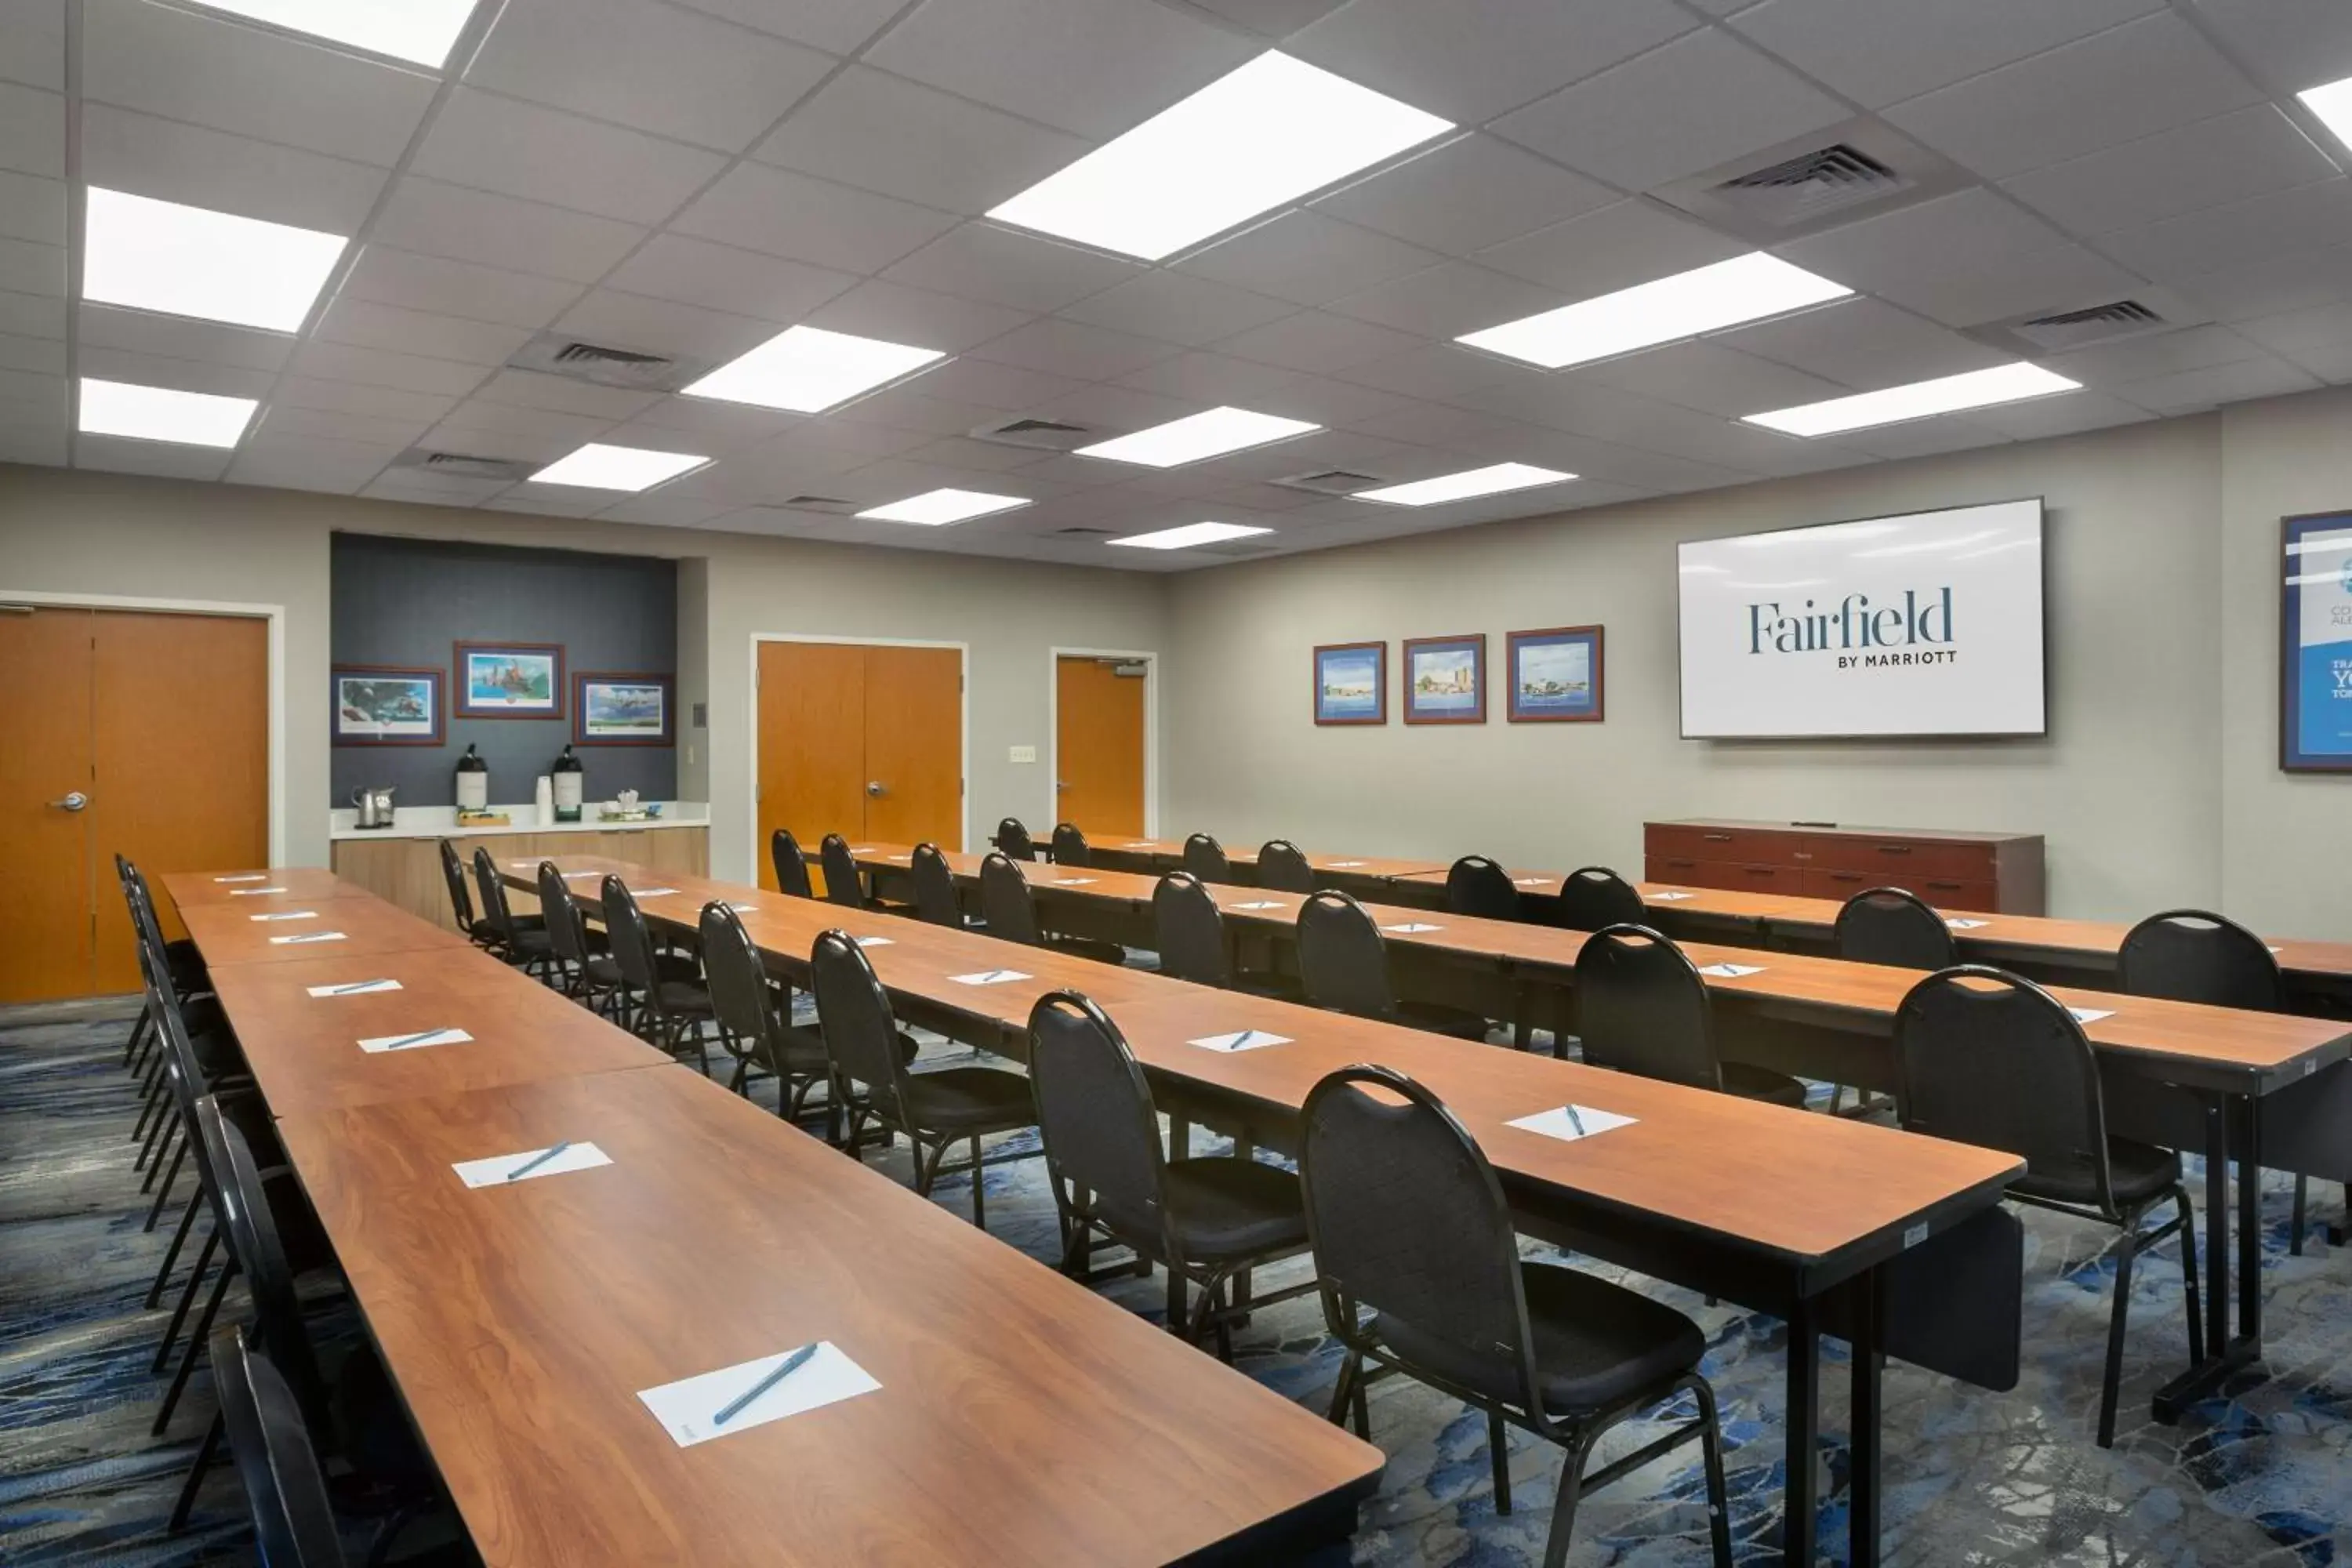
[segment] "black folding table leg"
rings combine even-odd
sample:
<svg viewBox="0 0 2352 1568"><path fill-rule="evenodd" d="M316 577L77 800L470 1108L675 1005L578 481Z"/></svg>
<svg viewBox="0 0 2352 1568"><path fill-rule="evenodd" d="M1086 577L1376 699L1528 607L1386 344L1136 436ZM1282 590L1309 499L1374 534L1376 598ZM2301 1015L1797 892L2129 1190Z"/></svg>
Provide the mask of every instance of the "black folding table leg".
<svg viewBox="0 0 2352 1568"><path fill-rule="evenodd" d="M1818 1505L1816 1474L1819 1415L1817 1331L1811 1300L1800 1300L1793 1305L1787 1325L1787 1420L1782 1561L1786 1568L1812 1568L1817 1560Z"/></svg>
<svg viewBox="0 0 2352 1568"><path fill-rule="evenodd" d="M1852 1346L1852 1361L1849 1500L1851 1568L1878 1568L1884 1524L1882 1512L1881 1435L1883 1406L1883 1293L1879 1270L1875 1267L1854 1279L1854 1340Z"/></svg>
<svg viewBox="0 0 2352 1568"><path fill-rule="evenodd" d="M2176 1375L2157 1393L2151 1407L2156 1420L2175 1425L2189 1405L2216 1391L2261 1357L2261 1282L2260 1177L2255 1109L2252 1098L2208 1091L2204 1096L2207 1124L2205 1239L2208 1281L2206 1307L2207 1359ZM2230 1164L2233 1155L2238 1161L2240 1333L2233 1338L2230 1332L2231 1268Z"/></svg>

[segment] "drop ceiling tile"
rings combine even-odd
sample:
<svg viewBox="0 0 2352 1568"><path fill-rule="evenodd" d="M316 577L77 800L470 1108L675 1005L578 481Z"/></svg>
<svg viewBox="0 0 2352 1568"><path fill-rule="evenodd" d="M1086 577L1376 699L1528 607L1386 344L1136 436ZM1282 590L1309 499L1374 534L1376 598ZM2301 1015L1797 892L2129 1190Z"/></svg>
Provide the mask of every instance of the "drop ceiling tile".
<svg viewBox="0 0 2352 1568"><path fill-rule="evenodd" d="M1907 283L1995 268L2018 256L2055 248L2067 237L2047 223L1988 190L1971 188L1840 227L1777 247L1785 259L1853 289L1891 295Z"/></svg>
<svg viewBox="0 0 2352 1568"><path fill-rule="evenodd" d="M384 169L95 104L85 104L81 116L80 173L91 185L334 234L354 236L362 226L387 178Z"/></svg>
<svg viewBox="0 0 2352 1568"><path fill-rule="evenodd" d="M345 285L342 297L396 307L531 330L543 328L583 292L577 283L404 251L373 243L362 249Z"/></svg>
<svg viewBox="0 0 2352 1568"><path fill-rule="evenodd" d="M1023 408L1023 416L1080 424L1106 430L1125 432L1150 427L1201 412L1204 405L1197 400L1169 397L1114 384L1095 384ZM1032 451L1029 458L1034 460L1048 454Z"/></svg>
<svg viewBox="0 0 2352 1568"><path fill-rule="evenodd" d="M312 340L297 348L289 365L292 373L325 380L342 381L462 398L484 379L484 368L478 365Z"/></svg>
<svg viewBox="0 0 2352 1568"><path fill-rule="evenodd" d="M279 381L272 396L277 405L397 421L425 422L438 419L457 403L454 397L289 374Z"/></svg>
<svg viewBox="0 0 2352 1568"><path fill-rule="evenodd" d="M1843 385L1714 342L1693 342L1626 356L1608 363L1565 374L1727 419L1842 396L1852 389Z"/></svg>
<svg viewBox="0 0 2352 1568"><path fill-rule="evenodd" d="M1333 373L1339 380L1414 399L1445 400L1520 374L1539 374L1448 342L1432 343Z"/></svg>
<svg viewBox="0 0 2352 1568"><path fill-rule="evenodd" d="M2091 390L1979 411L1969 416L1979 426L1994 429L2014 440L2041 439L2144 421L2154 417L2146 411L2121 400Z"/></svg>
<svg viewBox="0 0 2352 1568"><path fill-rule="evenodd" d="M1630 192L1651 189L1850 118L1850 110L1728 35L1710 29L1694 33L1513 112L1494 123L1495 132Z"/></svg>
<svg viewBox="0 0 2352 1568"><path fill-rule="evenodd" d="M1115 136L1244 62L1259 47L1236 34L1150 0L927 0L866 52L866 63L1077 134L1098 139Z"/></svg>
<svg viewBox="0 0 2352 1568"><path fill-rule="evenodd" d="M2101 237L2101 247L2149 275L2165 279L2252 265L2297 251L2352 245L2352 180L2338 178L2257 196L2159 223Z"/></svg>
<svg viewBox="0 0 2352 1568"><path fill-rule="evenodd" d="M232 459L232 451L171 443L151 442L85 434L79 437L75 447L74 466L79 468L204 481L219 480Z"/></svg>
<svg viewBox="0 0 2352 1568"><path fill-rule="evenodd" d="M631 427L666 431L664 438L646 443L658 447L683 443L691 449L722 455L762 443L806 421L805 416L705 399L671 396L658 399L628 422Z"/></svg>
<svg viewBox="0 0 2352 1568"><path fill-rule="evenodd" d="M62 417L69 385L64 375L21 370L0 371L0 406L6 406L11 417L21 422L53 414Z"/></svg>
<svg viewBox="0 0 2352 1568"><path fill-rule="evenodd" d="M66 251L63 247L0 237L0 289L62 299L65 293Z"/></svg>
<svg viewBox="0 0 2352 1568"><path fill-rule="evenodd" d="M58 377L62 378L67 373L67 344L60 339L26 337L0 333L0 370Z"/></svg>
<svg viewBox="0 0 2352 1568"><path fill-rule="evenodd" d="M489 36L466 74L469 84L733 154L750 147L836 64L824 54L697 12L642 0L507 0Z"/></svg>
<svg viewBox="0 0 2352 1568"><path fill-rule="evenodd" d="M682 5L838 55L850 55L904 7L905 0L676 0Z"/></svg>
<svg viewBox="0 0 2352 1568"><path fill-rule="evenodd" d="M62 180L47 179L0 169L0 237L58 246L67 243L66 184Z"/></svg>
<svg viewBox="0 0 2352 1568"><path fill-rule="evenodd" d="M2236 330L2245 337L2293 360L2311 352L2352 342L2352 304L2326 303L2262 317L2241 323Z"/></svg>
<svg viewBox="0 0 2352 1568"><path fill-rule="evenodd" d="M604 520L644 525L693 528L732 509L731 503L675 495L664 491L631 498L597 514Z"/></svg>
<svg viewBox="0 0 2352 1568"><path fill-rule="evenodd" d="M136 0L84 0L80 77L82 97L236 134L389 168L399 161L433 100L439 83L434 76L212 15Z"/></svg>
<svg viewBox="0 0 2352 1568"><path fill-rule="evenodd" d="M1314 210L1452 256L1461 256L1612 203L1615 193L1493 137L1472 135L1457 139L1318 200Z"/></svg>
<svg viewBox="0 0 2352 1568"><path fill-rule="evenodd" d="M61 289L58 297L44 297L31 294L0 291L0 331L16 335L62 339L66 336L67 312Z"/></svg>
<svg viewBox="0 0 2352 1568"><path fill-rule="evenodd" d="M371 234L373 241L424 254L587 283L597 281L646 237L643 227L562 208L409 175L396 182Z"/></svg>
<svg viewBox="0 0 2352 1568"><path fill-rule="evenodd" d="M53 428L16 423L9 419L5 409L0 409L0 461L63 467L68 462L68 440L62 426Z"/></svg>
<svg viewBox="0 0 2352 1568"><path fill-rule="evenodd" d="M615 422L608 418L530 408L473 398L454 408L418 443L427 448L532 461L550 461L599 437Z"/></svg>
<svg viewBox="0 0 2352 1568"><path fill-rule="evenodd" d="M1895 306L1870 298L1860 298L1711 337L1708 342L1780 363L1854 390L1875 389L1990 367L2013 357Z"/></svg>
<svg viewBox="0 0 2352 1568"><path fill-rule="evenodd" d="M1841 437L1841 444L1885 459L1903 460L1976 448L2006 441L2007 437L1992 427L1975 422L1969 416L1946 416L1849 433Z"/></svg>
<svg viewBox="0 0 2352 1568"><path fill-rule="evenodd" d="M1047 318L1022 326L973 350L975 356L1086 381L1112 379L1177 353L1174 345L1078 322Z"/></svg>
<svg viewBox="0 0 2352 1568"><path fill-rule="evenodd" d="M966 222L888 268L882 275L891 281L1038 313L1055 310L1146 272L1141 265L982 222Z"/></svg>
<svg viewBox="0 0 2352 1568"><path fill-rule="evenodd" d="M352 494L372 481L400 450L354 442L306 437L282 440L264 431L248 437L224 475L227 482L344 494Z"/></svg>
<svg viewBox="0 0 2352 1568"><path fill-rule="evenodd" d="M2178 416L2224 404L2310 390L2320 384L2314 376L2282 359L2265 354L2257 357L2137 382L2111 389L2118 397L2160 415Z"/></svg>
<svg viewBox="0 0 2352 1568"><path fill-rule="evenodd" d="M0 167L59 179L65 174L66 99L61 95L0 80Z"/></svg>
<svg viewBox="0 0 2352 1568"><path fill-rule="evenodd" d="M1886 109L1885 118L1930 146L1988 178L2003 178L2256 103L2263 96L2177 15L2156 14Z"/></svg>
<svg viewBox="0 0 2352 1568"><path fill-rule="evenodd" d="M1086 141L886 73L855 64L824 86L753 152L764 162L948 211L971 215L983 213L1086 153Z"/></svg>
<svg viewBox="0 0 2352 1568"><path fill-rule="evenodd" d="M2167 279L2168 284L2217 320L2233 322L2332 303L2352 297L2352 253L2323 247L2276 253L2219 271L2189 274Z"/></svg>
<svg viewBox="0 0 2352 1568"><path fill-rule="evenodd" d="M607 278L608 286L639 295L709 307L772 322L792 323L858 282L856 276L675 234L658 234Z"/></svg>
<svg viewBox="0 0 2352 1568"><path fill-rule="evenodd" d="M1947 0L1769 0L1739 10L1731 26L1793 67L1873 110L1927 92L2163 8L2164 0L1973 0L1957 7Z"/></svg>
<svg viewBox="0 0 2352 1568"><path fill-rule="evenodd" d="M386 418L298 407L275 402L263 409L260 435L313 437L401 450L414 445L429 427L429 422Z"/></svg>
<svg viewBox="0 0 2352 1568"><path fill-rule="evenodd" d="M572 519L589 518L610 505L610 492L566 486L540 487L525 484L483 503L483 509L497 511Z"/></svg>
<svg viewBox="0 0 2352 1568"><path fill-rule="evenodd" d="M410 353L486 366L502 363L527 342L532 334L523 329L398 308L353 298L347 293L331 303L313 333L319 341L387 351Z"/></svg>
<svg viewBox="0 0 2352 1568"><path fill-rule="evenodd" d="M961 436L946 436L906 453L908 462L978 473L1003 474L1000 486L989 493L1014 493L1029 489L1013 471L1037 461L1044 455L1032 449L979 441Z"/></svg>
<svg viewBox="0 0 2352 1568"><path fill-rule="evenodd" d="M2352 380L2352 342L2338 342L2312 345L2284 357L2323 381L2332 384L2340 384Z"/></svg>
<svg viewBox="0 0 2352 1568"><path fill-rule="evenodd" d="M1070 319L1189 345L1206 343L1292 314L1297 307L1229 285L1164 269L1153 269L1138 274L1103 292L1064 309L1061 313Z"/></svg>
<svg viewBox="0 0 2352 1568"><path fill-rule="evenodd" d="M715 153L471 89L459 88L436 116L411 166L419 174L633 223L659 224L724 166L726 161Z"/></svg>
<svg viewBox="0 0 2352 1568"><path fill-rule="evenodd" d="M65 87L66 0L0 0L0 79L62 91Z"/></svg>
<svg viewBox="0 0 2352 1568"><path fill-rule="evenodd" d="M2085 236L2155 223L2182 215L2334 177L2337 167L2275 105L2263 104L2038 170L2006 182L2003 188L2074 233Z"/></svg>
<svg viewBox="0 0 2352 1568"><path fill-rule="evenodd" d="M1458 0L1437 5L1423 0L1352 0L1291 38L1285 50L1421 109L1465 124L1479 123L1570 82L1626 59L1691 28L1694 21L1668 0L1586 0L1566 5L1549 0Z"/></svg>
<svg viewBox="0 0 2352 1568"><path fill-rule="evenodd" d="M1381 284L1331 302L1330 310L1428 337L1450 339L1558 307L1566 302L1553 290L1465 262L1451 262Z"/></svg>
<svg viewBox="0 0 2352 1568"><path fill-rule="evenodd" d="M1648 199L1621 201L1477 252L1471 259L1485 267L1558 290L1565 300L1587 299L1729 258L1751 247L1672 213Z"/></svg>
<svg viewBox="0 0 2352 1568"><path fill-rule="evenodd" d="M284 367L298 342L292 335L84 302L79 306L77 338L80 345L194 361L264 372L275 372Z"/></svg>
<svg viewBox="0 0 2352 1568"><path fill-rule="evenodd" d="M79 375L219 395L259 399L270 395L273 379L270 372L85 344L78 350L78 372Z"/></svg>
<svg viewBox="0 0 2352 1568"><path fill-rule="evenodd" d="M2090 386L2107 387L2264 356L2264 348L2224 326L2210 325L2155 334L2040 359L2045 368Z"/></svg>
<svg viewBox="0 0 2352 1568"><path fill-rule="evenodd" d="M1215 346L1220 353L1293 370L1323 374L1417 347L1424 340L1366 321L1310 310L1223 340Z"/></svg>
<svg viewBox="0 0 2352 1568"><path fill-rule="evenodd" d="M1075 392L1084 384L1072 379L981 359L959 358L929 369L919 378L920 394L931 398L955 401L992 410L1017 410L1031 407ZM1148 367L1136 375L1150 374Z"/></svg>
<svg viewBox="0 0 2352 1568"><path fill-rule="evenodd" d="M555 322L559 331L607 346L716 364L732 359L777 335L776 323L606 289L591 290Z"/></svg>
<svg viewBox="0 0 2352 1568"><path fill-rule="evenodd" d="M1252 402L1301 379L1299 373L1218 353L1198 351L1178 354L1118 378L1118 386L1212 406L1227 405L1258 406Z"/></svg>
<svg viewBox="0 0 2352 1568"><path fill-rule="evenodd" d="M1399 276L1439 264L1445 257L1312 210L1294 210L1228 238L1178 263L1176 270L1229 283L1301 305L1318 305Z"/></svg>
<svg viewBox="0 0 2352 1568"><path fill-rule="evenodd" d="M926 394L922 389L929 377L920 378L856 400L826 415L826 418L867 424L938 437L958 437L1004 418L1003 411Z"/></svg>
<svg viewBox="0 0 2352 1568"><path fill-rule="evenodd" d="M2258 71L2268 73L2273 85L2290 93L2352 76L2352 12L2336 0L2195 0L2195 6Z"/></svg>
<svg viewBox="0 0 2352 1568"><path fill-rule="evenodd" d="M634 417L662 398L663 394L608 387L551 374L509 368L499 371L472 390L473 400L602 418L610 421Z"/></svg>
<svg viewBox="0 0 2352 1568"><path fill-rule="evenodd" d="M411 468L393 469L357 492L363 497L403 503L450 507L472 506L510 487L508 480L467 480Z"/></svg>
<svg viewBox="0 0 2352 1568"><path fill-rule="evenodd" d="M1034 319L1031 313L870 278L808 316L809 326L954 353L960 353Z"/></svg>
<svg viewBox="0 0 2352 1568"><path fill-rule="evenodd" d="M1392 412L1414 400L1405 395L1328 377L1287 373L1287 380L1258 394L1244 405L1279 416L1308 420L1326 426L1349 426Z"/></svg>
<svg viewBox="0 0 2352 1568"><path fill-rule="evenodd" d="M2082 247L2070 245L2009 258L1975 275L1952 275L1883 289L1887 299L1954 327L1977 325L2022 316L2061 312L2108 303L2128 297L2145 282L2136 274Z"/></svg>
<svg viewBox="0 0 2352 1568"><path fill-rule="evenodd" d="M957 220L949 214L789 171L747 163L737 165L684 211L672 226L677 231L816 265L862 274L877 271L952 227Z"/></svg>

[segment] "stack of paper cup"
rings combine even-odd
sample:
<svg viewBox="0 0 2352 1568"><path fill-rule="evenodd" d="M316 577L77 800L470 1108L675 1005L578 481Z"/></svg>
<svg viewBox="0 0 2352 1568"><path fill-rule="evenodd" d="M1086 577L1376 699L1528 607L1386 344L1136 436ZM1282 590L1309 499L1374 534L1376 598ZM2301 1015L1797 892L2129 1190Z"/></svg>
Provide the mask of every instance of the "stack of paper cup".
<svg viewBox="0 0 2352 1568"><path fill-rule="evenodd" d="M535 802L540 821L542 826L552 823L554 816L553 793L551 775L541 775L536 781Z"/></svg>

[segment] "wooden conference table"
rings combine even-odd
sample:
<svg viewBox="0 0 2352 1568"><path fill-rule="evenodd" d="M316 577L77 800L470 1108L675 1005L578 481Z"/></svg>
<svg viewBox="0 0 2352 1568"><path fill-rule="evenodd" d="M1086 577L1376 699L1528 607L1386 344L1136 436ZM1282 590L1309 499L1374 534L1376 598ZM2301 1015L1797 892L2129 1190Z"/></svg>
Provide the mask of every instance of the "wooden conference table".
<svg viewBox="0 0 2352 1568"><path fill-rule="evenodd" d="M2080 1013L2106 1079L2112 1127L2171 1147L2203 1148L2207 1158L2206 1355L2159 1390L2154 1410L2165 1421L2261 1356L2262 1308L2259 1182L2238 1184L2237 1332L2231 1333L2229 1160L2283 1167L2343 1158L2352 1106L2352 1024L2060 987L2053 994ZM1892 1089L1892 1023L1898 1005L1923 973L1798 953L1685 944L1717 1005L1719 1043L1726 1055L1813 1078ZM1575 962L1586 932L1373 903L1364 906L1383 931L1400 994L1508 1018L1535 998L1549 1005L1556 1026L1571 1019ZM1153 877L1101 868L1018 862L1051 928L1151 946ZM1208 888L1229 924L1278 947L1288 942L1303 896L1228 884ZM888 889L909 874L909 846L857 845L858 860ZM949 867L961 882L976 881L982 857L950 853ZM1717 964L1748 973L1708 973Z"/></svg>
<svg viewBox="0 0 2352 1568"><path fill-rule="evenodd" d="M506 1568L688 1563L1146 1564L1278 1561L1346 1542L1384 1463L1380 1451L690 1071L517 971L361 891L340 892L331 922L349 945L257 946L250 932L278 925L214 906L186 874L163 879L189 916L227 1014L403 1399L486 1563ZM682 1448L636 1394L820 1339L829 1340L880 1384L879 1391ZM515 1184L468 1189L450 1168L470 1159L527 1155L561 1141L594 1143L611 1164ZM359 1040L452 1027L475 1039L370 1054Z"/></svg>
<svg viewBox="0 0 2352 1568"><path fill-rule="evenodd" d="M1787 1549L1790 1562L1812 1562L1817 1538L1818 1338L1826 1329L1853 1342L1852 1514L1856 1563L1878 1560L1880 1367L1884 1353L1906 1353L1881 1331L1905 1268L1935 1276L1939 1240L1970 1234L1970 1221L1992 1224L2016 1258L2015 1224L1997 1205L2019 1163L2009 1155L1504 1050L1113 966L911 920L592 857L556 857L558 869L618 875L649 920L691 928L708 901L730 901L773 972L803 980L814 940L829 928L870 940L864 950L901 1016L1009 1058L1025 1058L1028 1014L1038 997L1064 986L1087 993L1110 1013L1164 1100L1260 1143L1295 1151L1297 1112L1311 1087L1333 1068L1371 1059L1409 1073L1439 1093L1486 1151L1528 1233L1780 1316L1790 1321ZM1566 1104L1615 1110L1636 1121L1585 1141L1561 1142L1508 1123ZM1196 1042L1246 1029L1269 1032L1280 1043L1240 1053L1202 1048ZM519 890L536 886L532 869L516 865L500 872ZM1965 1291L1967 1280L1935 1279L1947 1295ZM2017 1312L2011 1277L2008 1328L2013 1341Z"/></svg>

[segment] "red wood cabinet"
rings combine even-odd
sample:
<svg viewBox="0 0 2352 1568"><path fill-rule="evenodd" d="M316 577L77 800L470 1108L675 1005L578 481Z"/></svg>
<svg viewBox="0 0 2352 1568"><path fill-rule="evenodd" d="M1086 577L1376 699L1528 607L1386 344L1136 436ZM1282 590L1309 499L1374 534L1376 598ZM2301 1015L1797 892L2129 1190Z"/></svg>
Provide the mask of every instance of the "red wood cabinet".
<svg viewBox="0 0 2352 1568"><path fill-rule="evenodd" d="M1645 878L1651 881L1840 900L1879 885L1904 887L1938 908L2039 916L2046 912L2042 839L2040 836L1698 819L1645 823Z"/></svg>

